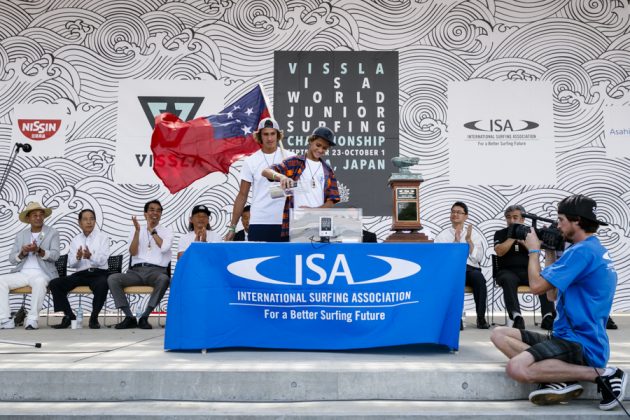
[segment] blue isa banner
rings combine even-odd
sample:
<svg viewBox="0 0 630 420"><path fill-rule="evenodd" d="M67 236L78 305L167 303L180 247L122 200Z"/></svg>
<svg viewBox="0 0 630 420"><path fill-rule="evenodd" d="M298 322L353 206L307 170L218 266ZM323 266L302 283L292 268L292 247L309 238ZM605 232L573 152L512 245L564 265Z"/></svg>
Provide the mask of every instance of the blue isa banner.
<svg viewBox="0 0 630 420"><path fill-rule="evenodd" d="M464 244L428 244L408 243L364 244L232 243L193 243L179 261L171 286L166 327L165 350L187 350L230 347L247 347L297 349L350 349L421 343L437 343L458 350L459 328L463 305L466 260L469 248Z"/></svg>

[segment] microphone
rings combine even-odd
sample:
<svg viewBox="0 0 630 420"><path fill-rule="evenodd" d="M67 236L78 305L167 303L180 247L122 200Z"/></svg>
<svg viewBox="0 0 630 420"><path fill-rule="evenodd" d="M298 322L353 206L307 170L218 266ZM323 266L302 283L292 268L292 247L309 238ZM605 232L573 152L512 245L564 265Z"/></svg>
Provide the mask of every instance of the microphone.
<svg viewBox="0 0 630 420"><path fill-rule="evenodd" d="M16 147L16 151L18 151L21 149L25 152L23 153L28 153L32 150L32 146L30 144L26 143L16 143L15 145Z"/></svg>

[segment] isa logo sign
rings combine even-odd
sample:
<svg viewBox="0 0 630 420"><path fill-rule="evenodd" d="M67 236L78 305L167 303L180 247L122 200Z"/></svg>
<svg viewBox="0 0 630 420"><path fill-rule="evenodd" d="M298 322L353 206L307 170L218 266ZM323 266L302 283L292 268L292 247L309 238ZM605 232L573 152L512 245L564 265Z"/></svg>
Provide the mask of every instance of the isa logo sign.
<svg viewBox="0 0 630 420"><path fill-rule="evenodd" d="M222 81L183 80L124 80L119 83L118 114L118 135L116 145L116 156L114 178L116 182L128 184L157 184L164 188L162 182L153 171L153 155L150 147L155 118L159 114L166 112L172 113L185 121L219 112L224 106L224 98L228 92ZM212 174L193 183L191 187L211 186L225 179L222 173L218 179Z"/></svg>
<svg viewBox="0 0 630 420"><path fill-rule="evenodd" d="M43 157L60 157L64 155L65 145L64 107L57 104L17 104L14 108L14 123L12 131L12 143L26 143L32 145L31 155Z"/></svg>
<svg viewBox="0 0 630 420"><path fill-rule="evenodd" d="M625 158L630 157L630 106L609 106L604 108L605 142L606 153L608 157L615 158Z"/></svg>
<svg viewBox="0 0 630 420"><path fill-rule="evenodd" d="M463 82L453 82L448 84L448 137L450 162L450 179L452 185L481 185L496 184L535 185L556 183L552 96L552 86L550 82L532 82L475 80ZM522 171L517 168L526 161L536 162L536 171Z"/></svg>

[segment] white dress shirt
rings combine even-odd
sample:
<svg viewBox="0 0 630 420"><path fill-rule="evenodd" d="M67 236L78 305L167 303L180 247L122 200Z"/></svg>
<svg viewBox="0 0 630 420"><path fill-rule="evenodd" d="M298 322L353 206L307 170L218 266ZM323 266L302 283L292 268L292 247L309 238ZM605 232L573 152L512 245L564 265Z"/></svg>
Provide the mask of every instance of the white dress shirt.
<svg viewBox="0 0 630 420"><path fill-rule="evenodd" d="M96 268L108 270L108 260L110 253L110 240L108 236L103 234L96 226L91 233L87 236L82 232L73 238L70 244L68 255L68 267L73 268L77 271L81 271L92 268ZM83 258L79 260L76 258L79 247L88 248L92 256L88 259Z"/></svg>
<svg viewBox="0 0 630 420"><path fill-rule="evenodd" d="M482 239L480 235L473 229L471 237L473 244L473 250L469 253L466 264L476 268L481 268L480 263L483 257ZM455 229L451 227L446 229L436 236L434 243L451 243L455 242ZM467 227L465 226L462 231L459 243L467 243L466 238Z"/></svg>
<svg viewBox="0 0 630 420"><path fill-rule="evenodd" d="M180 237L179 243L178 252L185 252L191 243L195 242L196 235L194 231L189 231L184 235ZM206 242L210 243L213 242L221 242L221 237L215 232L210 230L206 230Z"/></svg>
<svg viewBox="0 0 630 420"><path fill-rule="evenodd" d="M157 265L166 268L171 261L171 249L173 237L173 233L171 229L158 225L155 229L158 235L163 241L162 246L158 247L154 239L151 234L147 229L146 225L142 225L140 229L139 236L138 251L137 255L131 257L132 265L143 263L147 263ZM135 228L129 236L129 244L132 241L135 234Z"/></svg>

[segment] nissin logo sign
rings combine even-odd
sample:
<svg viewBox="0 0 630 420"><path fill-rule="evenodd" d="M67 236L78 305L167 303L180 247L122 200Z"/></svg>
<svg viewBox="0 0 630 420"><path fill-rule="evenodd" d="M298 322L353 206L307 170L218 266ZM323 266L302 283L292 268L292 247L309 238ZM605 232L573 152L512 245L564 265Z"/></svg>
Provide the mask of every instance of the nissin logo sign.
<svg viewBox="0 0 630 420"><path fill-rule="evenodd" d="M508 119L490 119L488 120L478 120L465 123L463 127L473 130L485 132L505 132L509 131L511 132L528 131L539 127L539 124L535 122L524 120L517 120L513 122Z"/></svg>
<svg viewBox="0 0 630 420"><path fill-rule="evenodd" d="M344 254L337 254L334 258L331 268L327 270L326 265L330 266L330 262L327 263L325 254L309 254L305 259L303 255L295 255L294 278L289 281L273 278L271 274L264 275L261 271L269 273L278 272L277 264L287 267L284 259L279 261L280 255L251 258L237 261L228 265L227 269L231 274L247 280L264 283L291 286L333 284L339 277L349 285L360 285L387 282L406 279L420 272L422 266L412 261L394 257L375 255L368 255L359 261L353 261L352 267ZM355 280L353 269L357 272L370 273L370 279ZM333 257L329 255L329 259Z"/></svg>

